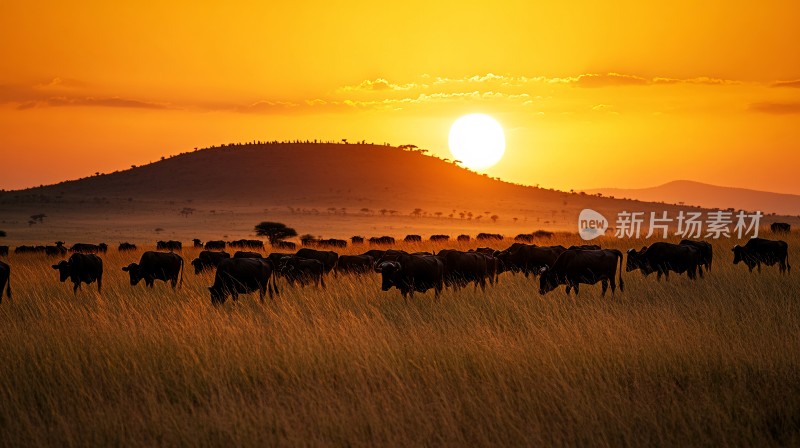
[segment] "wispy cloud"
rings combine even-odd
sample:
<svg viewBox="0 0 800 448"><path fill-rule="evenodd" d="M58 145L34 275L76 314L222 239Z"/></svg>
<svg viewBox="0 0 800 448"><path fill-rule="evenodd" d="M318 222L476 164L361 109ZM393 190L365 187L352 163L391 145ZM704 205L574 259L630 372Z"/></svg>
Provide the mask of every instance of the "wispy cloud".
<svg viewBox="0 0 800 448"><path fill-rule="evenodd" d="M682 78L654 77L649 80L649 84L692 84L715 85L723 86L724 85L740 85L744 83L742 81L718 78L708 77Z"/></svg>
<svg viewBox="0 0 800 448"><path fill-rule="evenodd" d="M565 90L557 91L552 89L561 87L601 91L605 88L638 88L644 86L698 85L719 86L738 85L741 81L709 77L679 78L662 76L650 77L614 72L602 73L588 73L564 77L527 76L490 73L459 77L435 77L427 74L414 79L408 79L401 82L384 78L368 79L355 84L342 87L326 98L329 107L331 103L349 106L356 109L366 109L370 108L400 110L423 104L437 104L461 102L488 104L499 107L519 106L536 107L538 111L560 112L590 110L612 114L621 113L616 107L612 112L607 104L597 104L597 99L587 99L588 104L577 104L574 93ZM569 99L560 109L552 100L559 95Z"/></svg>
<svg viewBox="0 0 800 448"><path fill-rule="evenodd" d="M23 84L0 84L0 104L23 110L52 107L101 107L126 109L157 110L216 111L249 114L307 114L375 110L407 110L425 105L465 104L485 106L497 110L515 110L523 108L535 113L570 113L603 112L607 114L625 113L634 110L649 110L659 106L642 95L616 95L619 89L638 89L644 86L660 86L662 90L675 85L701 85L725 87L747 84L748 88L800 87L800 81L777 81L765 83L745 83L735 80L709 77L677 78L664 76L648 77L629 73L610 72L606 73L587 73L563 77L527 76L490 73L459 77L438 77L425 74L412 79L394 80L381 77L359 81L316 96L292 98L253 98L250 102L234 103L218 98L198 98L194 100L178 100L142 98L117 92L102 94L98 88L77 80L56 77ZM774 114L796 113L797 105L793 103L768 102L751 104L749 110Z"/></svg>
<svg viewBox="0 0 800 448"><path fill-rule="evenodd" d="M425 84L410 83L404 84L398 84L392 83L383 78L377 78L373 80L365 80L354 86L345 86L340 90L347 91L402 91L429 87Z"/></svg>
<svg viewBox="0 0 800 448"><path fill-rule="evenodd" d="M488 73L484 75L477 75L459 78L436 77L433 83L434 85L469 84L494 84L510 86L514 85L517 86L533 81L541 80L545 80L548 78L529 78L522 76L497 75L493 73Z"/></svg>
<svg viewBox="0 0 800 448"><path fill-rule="evenodd" d="M796 88L800 88L800 80L791 80L787 81L777 81L772 84L773 87L785 87Z"/></svg>
<svg viewBox="0 0 800 448"><path fill-rule="evenodd" d="M604 73L587 73L568 77L516 76L491 73L453 78L425 75L401 82L384 78L367 79L354 84L341 87L327 95L311 100L297 100L293 102L285 102L266 99L249 105L232 107L235 111L247 113L317 113L333 111L382 110L404 110L423 105L458 103L488 105L494 108L522 107L531 108L534 112L563 113L571 112L578 113L588 110L614 115L620 114L625 109L624 105L611 106L605 103L598 103L596 98L576 99L576 91L553 91L559 87L601 91L605 88L638 88L644 86L701 85L725 87L743 84L741 81L709 77L679 78L662 76L650 77L614 72ZM559 104L554 100L560 95L568 99Z"/></svg>
<svg viewBox="0 0 800 448"><path fill-rule="evenodd" d="M497 104L503 103L508 105L513 104L519 105L530 104L532 101L530 95L526 94L511 94L491 91L483 92L477 90L466 92L452 92L422 93L412 97L387 98L370 100L360 100L346 99L340 102L333 103L346 105L358 109L385 109L400 110L407 107L425 104L443 104L460 102L481 103L481 102Z"/></svg>
<svg viewBox="0 0 800 448"><path fill-rule="evenodd" d="M35 101L30 101L22 103L17 106L17 110L23 110L40 107L76 107L80 106L93 107L127 108L142 109L168 109L166 105L162 104L118 97L62 97L52 97Z"/></svg>
<svg viewBox="0 0 800 448"><path fill-rule="evenodd" d="M495 84L510 87L516 87L529 85L564 84L590 88L622 86L640 86L666 84L689 84L728 85L741 84L741 81L707 77L683 78L661 77L644 77L632 74L610 72L608 73L588 73L566 77L550 77L538 76L534 77L498 75L491 73L460 78L436 78L432 84L441 86L459 84Z"/></svg>
<svg viewBox="0 0 800 448"><path fill-rule="evenodd" d="M272 101L262 100L246 105L233 107L234 110L238 112L249 113L263 113L267 114L272 113L282 113L290 110L299 108L300 104L292 102L282 101Z"/></svg>
<svg viewBox="0 0 800 448"><path fill-rule="evenodd" d="M617 86L637 86L646 85L650 83L648 79L633 75L628 75L616 73L608 73L606 74L586 74L580 75L574 78L570 78L570 83L580 87L587 87L591 88Z"/></svg>
<svg viewBox="0 0 800 448"><path fill-rule="evenodd" d="M56 77L36 83L33 87L34 89L51 91L54 90L70 90L79 89L87 87L86 83L74 79L58 77Z"/></svg>
<svg viewBox="0 0 800 448"><path fill-rule="evenodd" d="M145 109L166 109L171 108L165 103L114 95L110 96L87 94L85 84L72 80L65 80L61 78L54 78L48 81L31 85L15 84L0 85L0 104L10 104L18 110L25 110L49 107L99 107Z"/></svg>
<svg viewBox="0 0 800 448"><path fill-rule="evenodd" d="M279 101L263 100L245 105L215 105L210 108L216 111L223 111L252 114L302 114L325 113L340 111L363 109L374 107L378 107L383 103L389 104L383 101L356 101L345 99L340 100L316 98L307 100L293 101Z"/></svg>
<svg viewBox="0 0 800 448"><path fill-rule="evenodd" d="M800 102L760 102L758 103L754 103L750 105L749 110L763 113L780 115L795 114L800 113Z"/></svg>

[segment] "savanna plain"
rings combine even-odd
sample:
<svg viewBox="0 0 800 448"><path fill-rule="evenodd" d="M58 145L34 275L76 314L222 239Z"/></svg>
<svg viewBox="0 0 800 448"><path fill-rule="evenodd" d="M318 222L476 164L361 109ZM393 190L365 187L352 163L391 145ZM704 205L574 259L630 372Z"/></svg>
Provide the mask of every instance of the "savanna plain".
<svg viewBox="0 0 800 448"><path fill-rule="evenodd" d="M800 264L786 277L774 267L750 274L744 265L732 265L731 241L715 241L713 270L697 282L676 274L661 283L636 271L623 274L626 291L600 298L600 286L582 286L580 296L566 296L563 287L540 297L537 279L506 273L488 290L446 290L437 301L431 291L404 302L398 291L380 292L380 275L327 277L327 289L291 287L280 281L281 295L260 304L256 293L212 307L207 288L213 281L213 273L198 275L185 268L183 287L175 291L161 281L152 289L131 286L121 267L139 258L141 252L119 253L113 247L104 257L103 294L87 284L73 297L71 285L59 283L53 257L11 254L13 300L4 297L0 309L0 446L220 446L775 446L800 445ZM415 251L478 246L452 242L397 246ZM603 247L639 248L646 242L600 239ZM783 237L790 245L790 263L799 260L797 234ZM537 244L579 244L577 237L560 236ZM342 253L362 253L368 246L350 246ZM181 254L188 263L198 251L186 248Z"/></svg>

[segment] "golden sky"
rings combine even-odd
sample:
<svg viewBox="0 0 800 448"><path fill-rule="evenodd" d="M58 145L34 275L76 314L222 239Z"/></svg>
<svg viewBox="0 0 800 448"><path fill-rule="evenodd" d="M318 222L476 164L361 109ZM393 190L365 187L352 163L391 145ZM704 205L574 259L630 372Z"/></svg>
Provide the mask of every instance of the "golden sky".
<svg viewBox="0 0 800 448"><path fill-rule="evenodd" d="M0 5L0 146L3 161L0 188L20 188L124 168L199 147L231 142L280 139L328 139L416 145L448 158L447 131L456 117L475 112L489 113L505 127L507 143L505 159L485 172L507 180L562 189L605 187L646 187L680 179L800 194L800 52L800 1L545 2L513 1L440 2L408 0L394 3L357 1L239 2L51 2L4 0Z"/></svg>

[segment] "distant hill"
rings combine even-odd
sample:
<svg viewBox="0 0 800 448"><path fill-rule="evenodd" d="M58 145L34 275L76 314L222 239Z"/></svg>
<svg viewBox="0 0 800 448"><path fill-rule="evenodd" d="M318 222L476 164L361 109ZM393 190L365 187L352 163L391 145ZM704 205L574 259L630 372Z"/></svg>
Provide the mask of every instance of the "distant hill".
<svg viewBox="0 0 800 448"><path fill-rule="evenodd" d="M263 220L284 222L304 233L334 237L419 234L447 233L452 235L488 232L511 236L540 229L576 232L580 210L590 208L603 214L613 227L619 211L668 212L673 216L693 203L691 199L713 194L696 186L676 190L683 194L637 196L653 202L619 199L634 193L608 190L599 195L551 190L503 182L408 148L366 144L271 143L221 146L193 151L127 170L36 188L0 193L0 229L8 231L11 244L47 241L128 241L151 242L156 238L214 238L253 237L253 225ZM732 191L728 196L713 196L715 200L699 203L706 206L769 210L766 200L742 201L744 195ZM796 203L797 197L779 198L775 194L774 208ZM34 222L31 216L46 215L43 223ZM797 224L798 218L774 217L780 219ZM685 201L685 206L660 203ZM779 209L798 215L790 206Z"/></svg>
<svg viewBox="0 0 800 448"><path fill-rule="evenodd" d="M585 191L590 194L600 193L607 196L613 196L619 198L630 198L645 201L662 201L670 203L681 203L708 208L734 208L754 211L759 210L766 213L775 213L781 215L800 215L800 195L774 193L748 189L718 186L693 181L679 180L654 187L639 189L626 189L604 188Z"/></svg>
<svg viewBox="0 0 800 448"><path fill-rule="evenodd" d="M416 208L422 208L424 212L448 214L461 211L503 213L504 217L529 215L559 217L578 207L611 207L619 205L620 201L512 184L491 178L417 151L388 146L365 144L276 143L233 145L197 150L124 171L7 193L4 197L40 196L66 198L107 198L143 200L171 200L182 203L217 203L240 206L265 205L304 208L346 207L353 211L368 208L373 211L390 208L406 215Z"/></svg>

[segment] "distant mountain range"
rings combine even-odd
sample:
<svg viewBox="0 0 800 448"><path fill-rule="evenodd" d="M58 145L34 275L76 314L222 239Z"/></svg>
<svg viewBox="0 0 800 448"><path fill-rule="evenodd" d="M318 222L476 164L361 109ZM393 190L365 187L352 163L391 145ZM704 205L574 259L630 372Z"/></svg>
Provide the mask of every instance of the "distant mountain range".
<svg viewBox="0 0 800 448"><path fill-rule="evenodd" d="M655 202L662 201L668 203L691 205L706 208L730 208L754 211L758 210L767 213L772 213L795 216L800 215L800 195L786 194L769 192L740 188L717 186L694 181L678 180L654 187L638 189L603 188L584 191L590 194L600 193L606 196L613 196L617 198L628 198Z"/></svg>

